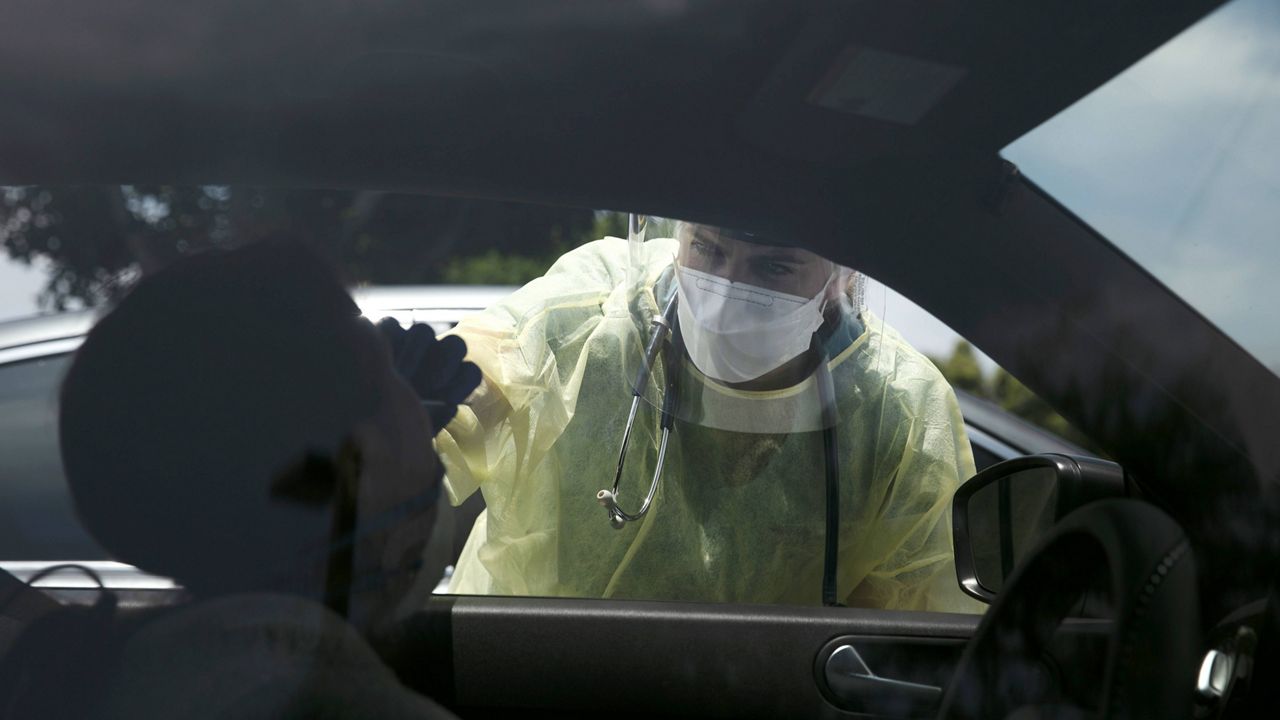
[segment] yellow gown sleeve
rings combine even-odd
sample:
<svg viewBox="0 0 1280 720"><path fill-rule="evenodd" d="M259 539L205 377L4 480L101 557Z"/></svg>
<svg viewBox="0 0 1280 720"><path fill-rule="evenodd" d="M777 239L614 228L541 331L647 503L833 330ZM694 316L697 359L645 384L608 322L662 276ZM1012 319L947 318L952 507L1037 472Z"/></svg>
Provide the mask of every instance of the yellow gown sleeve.
<svg viewBox="0 0 1280 720"><path fill-rule="evenodd" d="M961 592L956 578L951 529L951 499L958 486L974 474L974 463L961 412L952 389L927 360L898 368L912 376L907 381L896 383L902 389L887 406L899 407L900 418L884 417L881 442L902 447L879 477L885 484L880 511L866 547L880 560L846 598L850 606L907 610L982 613L986 606Z"/></svg>
<svg viewBox="0 0 1280 720"><path fill-rule="evenodd" d="M492 487L518 482L539 465L574 414L582 369L579 362L565 362L572 353L560 353L600 322L603 302L625 279L629 260L627 240L607 238L578 247L558 259L545 275L530 282L502 301L461 323L449 333L461 336L467 345L467 358L481 369L484 380L450 424L437 435L435 445L446 471L446 487L451 503L459 504L482 486L489 486L485 502L511 494L507 488Z"/></svg>

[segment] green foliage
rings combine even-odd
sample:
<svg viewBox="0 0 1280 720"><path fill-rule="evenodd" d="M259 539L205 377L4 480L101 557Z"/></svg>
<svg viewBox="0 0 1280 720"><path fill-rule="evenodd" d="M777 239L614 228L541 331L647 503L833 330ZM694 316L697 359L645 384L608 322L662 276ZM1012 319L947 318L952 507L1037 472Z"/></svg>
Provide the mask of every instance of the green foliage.
<svg viewBox="0 0 1280 720"><path fill-rule="evenodd" d="M991 383L993 398L1002 408L1034 424L1097 454L1103 454L1089 438L1081 433L1064 418L1056 412L1042 399L1002 368L997 368Z"/></svg>
<svg viewBox="0 0 1280 720"><path fill-rule="evenodd" d="M444 267L441 278L443 282L453 284L478 284L521 285L543 275L559 257L572 248L587 242L605 237L627 238L628 215L623 213L600 211L595 213L590 229L566 240L560 227L554 227L549 243L549 248L545 253L534 256L502 252L492 249L477 255L465 255L451 258Z"/></svg>
<svg viewBox="0 0 1280 720"><path fill-rule="evenodd" d="M950 358L940 364L935 360L943 374L953 386L979 396L987 396L986 381L972 346L967 342L962 340L956 343Z"/></svg>
<svg viewBox="0 0 1280 720"><path fill-rule="evenodd" d="M481 255L463 256L450 259L444 269L442 279L445 283L458 284L521 285L544 274L554 261L555 257L546 257L536 258L519 255L505 254L492 249Z"/></svg>
<svg viewBox="0 0 1280 720"><path fill-rule="evenodd" d="M599 211L595 215L591 236L595 239L606 237L614 237L626 239L628 235L628 214L608 211Z"/></svg>
<svg viewBox="0 0 1280 720"><path fill-rule="evenodd" d="M44 260L52 274L39 300L44 307L59 310L79 305L95 306L122 294L135 279L183 256L268 238L287 238L307 243L332 260L352 284L461 283L522 283L542 273L565 250L608 233L625 237L626 215L462 198L438 197L370 191L314 190L217 186L156 186L0 187L0 246L14 259L28 263Z"/></svg>
<svg viewBox="0 0 1280 720"><path fill-rule="evenodd" d="M967 341L958 340L950 357L945 360L931 358L947 380L953 387L994 403L1010 413L1098 455L1103 454L1089 438L1081 433L1033 392L1005 370L997 367L991 377L987 377L977 359L974 349Z"/></svg>

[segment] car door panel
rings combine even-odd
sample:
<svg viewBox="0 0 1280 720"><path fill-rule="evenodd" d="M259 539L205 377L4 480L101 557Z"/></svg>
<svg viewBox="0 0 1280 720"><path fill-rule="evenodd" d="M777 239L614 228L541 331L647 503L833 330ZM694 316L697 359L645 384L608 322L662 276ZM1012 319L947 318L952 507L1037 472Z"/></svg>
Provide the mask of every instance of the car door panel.
<svg viewBox="0 0 1280 720"><path fill-rule="evenodd" d="M698 716L748 718L805 717L868 717L838 710L827 697L816 673L835 641L855 643L875 672L886 678L927 683L944 681L981 617L970 615L835 608L813 608L628 601L436 596L426 609L379 642L380 649L406 683L454 707L463 717L499 717L537 711L554 711L558 715L636 714L650 717L675 714L675 708L698 708ZM869 699L869 707L892 707L894 702Z"/></svg>

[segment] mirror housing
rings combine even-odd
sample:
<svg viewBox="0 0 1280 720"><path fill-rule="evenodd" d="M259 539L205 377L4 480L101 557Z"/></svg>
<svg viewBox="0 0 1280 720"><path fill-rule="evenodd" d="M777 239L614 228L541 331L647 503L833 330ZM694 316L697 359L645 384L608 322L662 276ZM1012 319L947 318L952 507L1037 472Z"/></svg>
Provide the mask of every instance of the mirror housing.
<svg viewBox="0 0 1280 720"><path fill-rule="evenodd" d="M965 593L986 603L991 603L1019 562L1053 524L1077 508L1096 500L1127 495L1123 469L1115 463L1091 457L1049 453L1010 459L988 467L963 484L954 495L952 506L952 528L957 579Z"/></svg>

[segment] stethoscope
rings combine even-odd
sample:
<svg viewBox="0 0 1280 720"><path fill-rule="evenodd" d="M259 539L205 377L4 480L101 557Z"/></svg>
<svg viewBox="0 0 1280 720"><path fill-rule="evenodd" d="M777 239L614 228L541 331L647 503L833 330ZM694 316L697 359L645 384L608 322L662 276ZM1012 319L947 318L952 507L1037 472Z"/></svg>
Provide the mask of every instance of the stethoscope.
<svg viewBox="0 0 1280 720"><path fill-rule="evenodd" d="M640 521L650 509L660 483L676 410L677 394L677 368L683 350L676 326L677 293L673 292L664 310L651 318L652 331L644 352L643 362L632 385L632 399L620 447L612 489L598 491L596 499L606 509L610 524L616 529L621 529L629 522ZM648 490L638 510L631 514L618 505L619 489L631 436L641 402L650 382L659 353L663 353L667 371L659 424L661 433L655 470ZM814 348L822 357L815 374L822 414L826 496L824 571L822 594L824 605L837 605L836 576L838 550L840 462L836 429L838 421L834 388L826 353L815 335Z"/></svg>
<svg viewBox="0 0 1280 720"><path fill-rule="evenodd" d="M596 498L606 508L611 525L616 529L622 529L627 522L638 521L646 515L650 508L660 482L675 412L677 382L674 362L678 362L678 336L672 341L677 305L677 294L673 292L663 312L652 317L652 334L645 348L643 362L632 385L632 400L620 447L612 489L598 491ZM664 388L659 427L661 432L657 460L650 487L639 509L633 514L622 510L617 501L631 435L642 399L652 378L653 368L659 353L665 351L667 359L666 387Z"/></svg>

